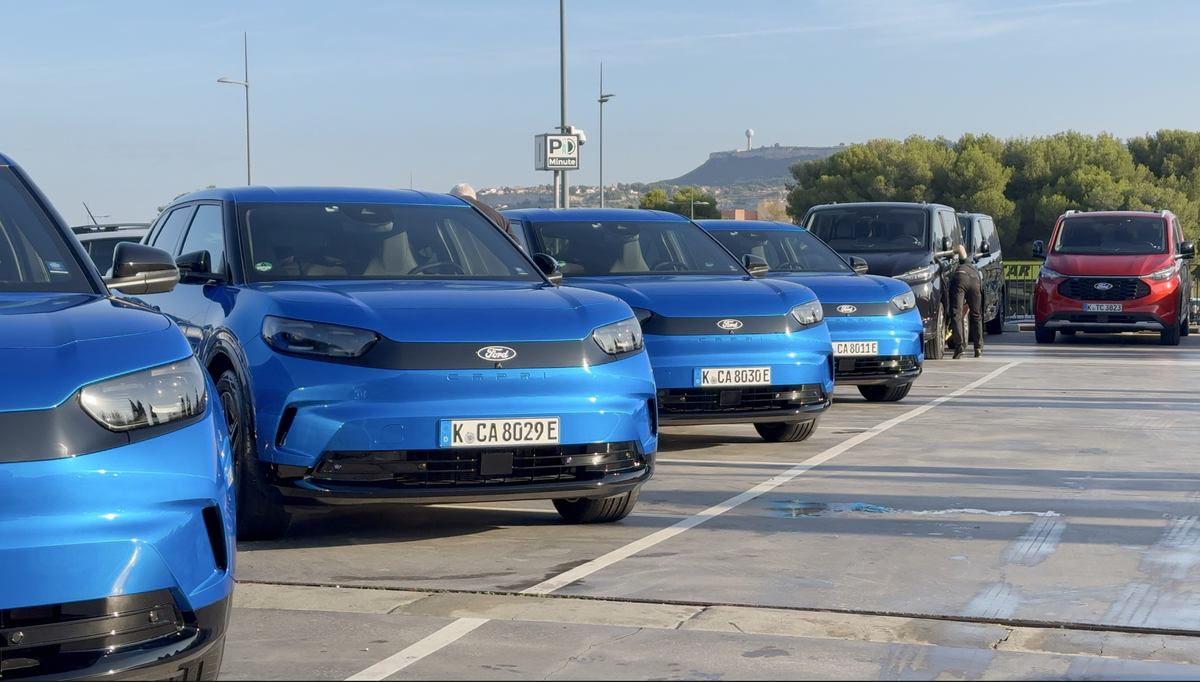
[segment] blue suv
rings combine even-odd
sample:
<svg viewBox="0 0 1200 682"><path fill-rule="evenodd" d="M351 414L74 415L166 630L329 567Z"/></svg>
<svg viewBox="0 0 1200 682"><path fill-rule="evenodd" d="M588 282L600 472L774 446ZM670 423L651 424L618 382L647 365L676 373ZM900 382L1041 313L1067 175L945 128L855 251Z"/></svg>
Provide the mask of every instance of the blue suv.
<svg viewBox="0 0 1200 682"><path fill-rule="evenodd" d="M740 262L694 222L674 213L631 209L508 210L504 213L530 253L556 260L567 282L577 290L591 290L619 296L633 308L643 330L657 385L661 424L751 423L767 441L801 441L814 433L820 414L830 406L834 379L831 343L820 302L811 290L794 282L759 279L767 273L767 262L752 254Z"/></svg>
<svg viewBox="0 0 1200 682"><path fill-rule="evenodd" d="M110 288L139 293L170 290L179 275L168 254L131 242L116 246L113 278L106 286L77 240L36 187L11 160L0 154L0 435L0 569L0 674L2 678L74 679L84 677L216 680L222 656L233 588L234 539L231 452L213 387L180 331L166 316L108 295Z"/></svg>
<svg viewBox="0 0 1200 682"><path fill-rule="evenodd" d="M560 276L552 260L532 258L467 201L443 195L370 189L248 187L199 191L174 200L153 226L146 243L170 251L181 271L181 284L172 292L139 297L173 317L184 329L204 367L214 378L228 424L238 473L238 535L245 539L278 537L288 527L288 506L387 500L414 503L549 498L568 522L607 522L626 517L653 470L657 445L654 384L640 329L628 306L610 295L557 287Z"/></svg>

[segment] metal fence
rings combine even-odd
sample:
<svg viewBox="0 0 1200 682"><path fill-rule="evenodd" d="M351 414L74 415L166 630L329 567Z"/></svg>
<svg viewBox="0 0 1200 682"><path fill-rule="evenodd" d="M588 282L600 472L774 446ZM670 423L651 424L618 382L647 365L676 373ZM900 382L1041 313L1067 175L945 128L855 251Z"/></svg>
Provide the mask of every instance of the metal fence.
<svg viewBox="0 0 1200 682"><path fill-rule="evenodd" d="M1011 319L1032 318L1034 314L1033 303L1034 290L1042 260L1030 260L1028 261L1009 261L1004 263L1004 271L1006 298L1005 304L1006 318Z"/></svg>

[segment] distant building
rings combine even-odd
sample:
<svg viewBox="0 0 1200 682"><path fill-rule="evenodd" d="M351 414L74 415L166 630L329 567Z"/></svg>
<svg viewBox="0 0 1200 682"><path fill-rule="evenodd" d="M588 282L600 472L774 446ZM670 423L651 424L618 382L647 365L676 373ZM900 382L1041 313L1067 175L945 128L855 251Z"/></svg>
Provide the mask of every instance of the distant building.
<svg viewBox="0 0 1200 682"><path fill-rule="evenodd" d="M734 220L758 220L758 210L734 209L730 210L724 210L720 211L722 218Z"/></svg>

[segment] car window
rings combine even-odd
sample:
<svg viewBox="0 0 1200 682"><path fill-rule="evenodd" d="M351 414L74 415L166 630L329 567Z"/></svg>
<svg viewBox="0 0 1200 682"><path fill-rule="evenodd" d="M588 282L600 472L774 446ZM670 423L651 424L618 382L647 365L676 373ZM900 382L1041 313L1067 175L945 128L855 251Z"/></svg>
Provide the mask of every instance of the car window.
<svg viewBox="0 0 1200 682"><path fill-rule="evenodd" d="M759 256L766 260L771 271L782 272L850 272L854 271L834 251L809 232L798 230L743 230L710 230L711 234L735 256L750 254Z"/></svg>
<svg viewBox="0 0 1200 682"><path fill-rule="evenodd" d="M939 211L932 222L932 243L931 248L934 252L943 250L943 241L948 235L944 222L944 213Z"/></svg>
<svg viewBox="0 0 1200 682"><path fill-rule="evenodd" d="M71 293L93 293L92 285L85 276L81 265L59 231L41 209L22 182L10 168L0 166L0 291Z"/></svg>
<svg viewBox="0 0 1200 682"><path fill-rule="evenodd" d="M191 205L173 210L168 216L151 241L151 245L165 250L173 255L179 255L175 248L181 235L186 227L194 209Z"/></svg>
<svg viewBox="0 0 1200 682"><path fill-rule="evenodd" d="M1167 253L1165 218L1146 216L1080 216L1064 218L1053 246L1054 253L1088 255L1133 254L1146 254Z"/></svg>
<svg viewBox="0 0 1200 682"><path fill-rule="evenodd" d="M240 203L238 217L247 261L247 280L256 281L323 279L470 279L543 281L516 244L470 206L295 203Z"/></svg>
<svg viewBox="0 0 1200 682"><path fill-rule="evenodd" d="M1184 241L1180 222L1178 217L1173 217L1171 221L1174 244L1177 246Z"/></svg>
<svg viewBox="0 0 1200 682"><path fill-rule="evenodd" d="M868 206L835 206L814 211L807 222L807 229L838 252L890 252L917 251L925 249L928 220L928 212L920 207Z"/></svg>
<svg viewBox="0 0 1200 682"><path fill-rule="evenodd" d="M943 232L943 237L949 237L951 241L951 249L958 245L963 243L962 236L955 214L948 211L943 210L938 212ZM943 242L939 239L935 240L934 249L938 251L943 250Z"/></svg>
<svg viewBox="0 0 1200 682"><path fill-rule="evenodd" d="M999 253L1001 249L997 236L994 223L991 218L982 218L979 222L982 235L981 242L987 242L990 251L993 255Z"/></svg>
<svg viewBox="0 0 1200 682"><path fill-rule="evenodd" d="M225 272L224 254L225 250L223 228L222 211L220 205L204 204L197 207L196 212L180 251L181 255L201 251L208 251L211 261L212 272L221 274Z"/></svg>
<svg viewBox="0 0 1200 682"><path fill-rule="evenodd" d="M532 223L531 227L547 253L557 260L564 276L600 276L656 273L669 274L746 274L741 265L701 228L690 222L677 222L605 220L601 221L571 221Z"/></svg>

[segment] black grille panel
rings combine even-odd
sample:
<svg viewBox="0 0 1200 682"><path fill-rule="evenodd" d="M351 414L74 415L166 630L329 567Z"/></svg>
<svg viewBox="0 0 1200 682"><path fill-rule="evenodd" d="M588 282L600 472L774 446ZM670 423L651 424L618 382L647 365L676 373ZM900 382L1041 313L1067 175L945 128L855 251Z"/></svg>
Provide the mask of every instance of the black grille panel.
<svg viewBox="0 0 1200 682"><path fill-rule="evenodd" d="M793 410L799 407L825 402L827 397L821 385L817 384L788 386L757 386L724 388L704 387L677 389L662 389L658 391L661 415L717 414L777 410Z"/></svg>
<svg viewBox="0 0 1200 682"><path fill-rule="evenodd" d="M394 451L327 451L310 476L315 482L360 483L376 488L381 484L402 488L437 488L467 486L496 487L533 484L599 480L610 474L642 470L647 464L635 442L618 443L477 449L470 448Z"/></svg>
<svg viewBox="0 0 1200 682"><path fill-rule="evenodd" d="M1141 279L1131 278L1076 277L1069 277L1058 286L1058 294L1076 300L1101 301L1116 301L1133 300L1147 296L1150 292L1150 286ZM1111 288L1103 288L1104 284L1108 284ZM1100 289L1095 288L1097 284L1102 285Z"/></svg>
<svg viewBox="0 0 1200 682"><path fill-rule="evenodd" d="M913 371L919 368L916 356L877 356L836 358L836 378L850 378L895 375Z"/></svg>

